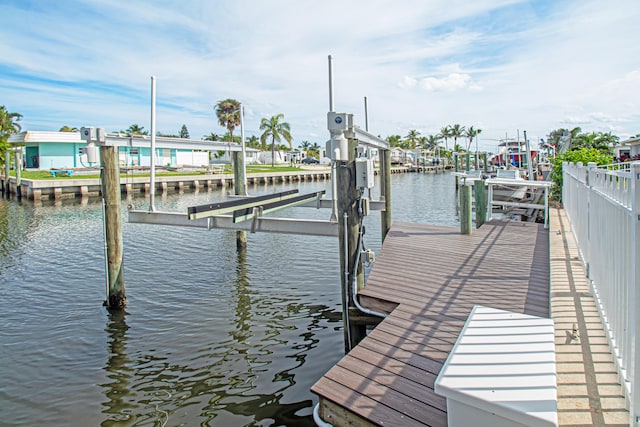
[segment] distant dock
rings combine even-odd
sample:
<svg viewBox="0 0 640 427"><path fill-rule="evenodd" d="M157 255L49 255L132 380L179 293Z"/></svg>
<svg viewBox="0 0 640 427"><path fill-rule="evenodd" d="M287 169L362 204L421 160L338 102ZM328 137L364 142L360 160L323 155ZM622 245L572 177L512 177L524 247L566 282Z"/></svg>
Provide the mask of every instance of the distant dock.
<svg viewBox="0 0 640 427"><path fill-rule="evenodd" d="M71 199L75 198L96 197L100 196L100 180L96 178L84 178L79 174L74 174L70 177L62 177L58 179L36 180L21 178L20 188L22 197L36 201ZM215 173L208 174L160 176L156 175L156 192L164 194L170 192L195 191L231 187L235 184L233 174ZM291 172L280 172L252 173L247 175L247 183L252 185L282 183L322 181L330 179L331 173L329 168L314 168ZM150 182L149 177L122 174L120 178L121 191L123 195L150 194ZM390 170L392 174L414 172L410 167L395 167ZM15 177L9 177L9 194L17 194L17 189Z"/></svg>
<svg viewBox="0 0 640 427"><path fill-rule="evenodd" d="M82 175L74 175L71 177L58 179L40 180L21 179L21 192L22 196L35 201L67 199L89 197L96 197L100 195L100 180L96 178L82 178ZM221 174L200 174L186 175L156 176L156 192L161 193L222 188L233 186L234 180L233 174ZM292 172L259 173L246 175L248 184L266 184L326 180L330 179L330 171L326 168L316 170L303 170ZM137 194L149 194L150 190L149 176L143 177L132 175L122 175L120 179L121 193L127 196ZM15 178L11 177L9 185L11 194L17 194Z"/></svg>

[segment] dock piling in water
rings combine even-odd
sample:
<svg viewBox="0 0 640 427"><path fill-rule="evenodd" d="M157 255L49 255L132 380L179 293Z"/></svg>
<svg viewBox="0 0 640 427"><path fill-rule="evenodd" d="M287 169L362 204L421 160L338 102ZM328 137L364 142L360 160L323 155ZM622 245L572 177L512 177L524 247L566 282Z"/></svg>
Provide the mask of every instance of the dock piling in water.
<svg viewBox="0 0 640 427"><path fill-rule="evenodd" d="M100 149L100 160L102 168L101 178L104 208L104 215L107 268L107 299L104 304L110 309L122 309L127 304L125 291L124 272L122 264L123 258L123 248L120 206L120 195L119 166L117 152L117 147L102 145Z"/></svg>
<svg viewBox="0 0 640 427"><path fill-rule="evenodd" d="M244 164L245 160L241 152L233 152L234 176L234 194L244 196L246 195L245 172ZM236 244L238 249L244 249L247 245L247 238L246 231L238 230L236 233Z"/></svg>
<svg viewBox="0 0 640 427"><path fill-rule="evenodd" d="M5 156L4 158L5 162L4 167L5 171L4 172L4 176L3 191L7 193L6 194L8 197L10 193L10 158L11 160L10 150L6 149L8 150L5 150Z"/></svg>
<svg viewBox="0 0 640 427"><path fill-rule="evenodd" d="M339 221L339 233L341 285L343 300L343 316L345 339L345 354L366 336L366 326L349 322L348 307L355 307L353 301L355 297L351 283L356 280L357 288L361 289L364 285L364 273L361 262L355 263L358 258L359 247L358 242L360 220L358 209L359 190L355 184L356 169L355 160L358 141L349 137L348 142L348 159L337 161L336 171L337 195L337 212L340 219L346 216L346 221ZM341 250L346 247L346 251Z"/></svg>

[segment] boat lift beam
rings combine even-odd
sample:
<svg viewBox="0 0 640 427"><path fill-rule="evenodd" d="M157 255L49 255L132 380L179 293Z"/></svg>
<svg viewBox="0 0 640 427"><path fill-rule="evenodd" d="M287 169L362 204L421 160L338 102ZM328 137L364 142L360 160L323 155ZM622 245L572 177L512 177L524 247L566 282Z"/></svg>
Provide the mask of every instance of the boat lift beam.
<svg viewBox="0 0 640 427"><path fill-rule="evenodd" d="M338 237L338 224L333 222L321 220L278 218L270 218L257 216L253 221L233 222L233 215L217 215L193 220L189 219L187 214L175 212L150 212L146 210L129 210L129 223L133 223L204 228L208 230L216 229L233 230L242 230L252 232L264 232L333 237Z"/></svg>
<svg viewBox="0 0 640 427"><path fill-rule="evenodd" d="M262 215L280 210L285 208L297 206L309 203L311 201L318 201L327 191L324 190L316 192L292 197L282 200L236 210L233 213L233 222L236 223L248 220Z"/></svg>
<svg viewBox="0 0 640 427"><path fill-rule="evenodd" d="M193 220L218 215L234 212L238 210L247 209L274 202L279 202L296 197L298 193L297 189L282 192L260 196L237 198L228 201L196 206L188 208L188 218Z"/></svg>
<svg viewBox="0 0 640 427"><path fill-rule="evenodd" d="M307 201L303 204L298 205L304 207L309 207L319 209L331 209L332 207L333 199L328 199L322 198L318 200ZM384 197L381 197L380 200L369 200L369 207L370 211L385 211L386 209ZM246 199L248 196L243 196L229 195L228 198L239 199Z"/></svg>

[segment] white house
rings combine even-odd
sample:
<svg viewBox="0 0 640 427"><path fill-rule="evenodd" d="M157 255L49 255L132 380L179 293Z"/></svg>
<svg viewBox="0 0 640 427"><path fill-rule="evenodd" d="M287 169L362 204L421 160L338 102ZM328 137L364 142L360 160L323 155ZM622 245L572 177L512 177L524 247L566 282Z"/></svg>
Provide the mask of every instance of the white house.
<svg viewBox="0 0 640 427"><path fill-rule="evenodd" d="M640 136L636 136L628 139L624 141L623 140L617 148L618 156L625 151L629 156L630 158L634 158L634 156L640 155Z"/></svg>

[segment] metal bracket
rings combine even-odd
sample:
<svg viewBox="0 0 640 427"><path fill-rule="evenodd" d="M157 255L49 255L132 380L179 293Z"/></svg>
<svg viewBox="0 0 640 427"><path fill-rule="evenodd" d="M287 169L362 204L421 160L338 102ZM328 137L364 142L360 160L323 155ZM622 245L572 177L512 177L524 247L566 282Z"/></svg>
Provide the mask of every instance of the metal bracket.
<svg viewBox="0 0 640 427"><path fill-rule="evenodd" d="M257 230L258 220L262 215L263 211L263 207L262 206L258 206L253 208L253 217L250 232L254 234Z"/></svg>

